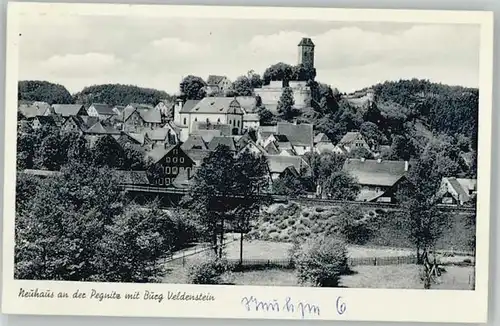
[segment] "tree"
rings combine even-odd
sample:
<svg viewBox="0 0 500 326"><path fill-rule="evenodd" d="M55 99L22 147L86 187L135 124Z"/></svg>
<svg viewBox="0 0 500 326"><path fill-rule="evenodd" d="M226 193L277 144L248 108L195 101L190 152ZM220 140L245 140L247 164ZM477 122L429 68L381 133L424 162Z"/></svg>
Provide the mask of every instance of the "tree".
<svg viewBox="0 0 500 326"><path fill-rule="evenodd" d="M35 101L39 101L48 103L49 105L56 104L70 104L74 102L71 95L65 87L61 85L52 83L45 81L35 81L29 80L27 81L19 81L18 86L18 100Z"/></svg>
<svg viewBox="0 0 500 326"><path fill-rule="evenodd" d="M344 172L341 171L332 173L323 183L323 192L327 194L329 198L337 200L343 200L354 201L359 193L360 187L355 178Z"/></svg>
<svg viewBox="0 0 500 326"><path fill-rule="evenodd" d="M311 168L313 177L312 180L315 186L322 183L322 181L326 180L331 174L336 172L340 172L345 161L346 157L332 152L323 152L320 154L314 152L312 153L306 153L304 157L308 164Z"/></svg>
<svg viewBox="0 0 500 326"><path fill-rule="evenodd" d="M340 284L340 277L348 271L347 258L347 248L345 242L331 237L321 237L315 238L310 238L303 244L298 246L297 251L293 253L293 259L298 278L301 283L316 287L338 287Z"/></svg>
<svg viewBox="0 0 500 326"><path fill-rule="evenodd" d="M419 159L412 167L403 188L401 186L397 193L397 197L398 201L404 203L402 212L400 213L408 229L408 233L415 246L417 255L417 261L422 264L422 257L431 249L435 246L436 242L440 237L443 231L449 224L449 216L445 213L441 212L436 206L436 195L443 176L448 175L455 175L447 172L450 167L442 165L441 154L437 145L432 143L427 145L426 149ZM448 165L449 161L444 164Z"/></svg>
<svg viewBox="0 0 500 326"><path fill-rule="evenodd" d="M200 77L191 75L188 75L181 81L180 86L180 92L184 95L186 99L199 100L205 97L206 93L204 89L207 83Z"/></svg>
<svg viewBox="0 0 500 326"><path fill-rule="evenodd" d="M277 110L281 117L285 120L289 120L293 115L293 107L295 103L294 101L293 92L291 88L289 87L285 87L281 95L280 99L278 103Z"/></svg>
<svg viewBox="0 0 500 326"><path fill-rule="evenodd" d="M361 124L360 128L360 132L369 144L372 147L376 147L385 141L386 141L384 134L382 133L377 125L377 124L368 121Z"/></svg>
<svg viewBox="0 0 500 326"><path fill-rule="evenodd" d="M249 96L253 94L253 88L251 80L246 76L239 76L233 83L232 87L235 93L235 96Z"/></svg>
<svg viewBox="0 0 500 326"><path fill-rule="evenodd" d="M31 202L28 210L16 210L15 276L19 279L86 281L101 279L103 272L100 268L98 250L105 232L105 226L112 224L113 217L123 212L123 197L117 181L112 176L111 171L76 162L72 162L61 169L62 175L50 177L40 181L36 194L27 200ZM17 182L19 186L24 182L21 175Z"/></svg>
<svg viewBox="0 0 500 326"><path fill-rule="evenodd" d="M390 156L390 160L403 160L408 161L411 157L414 152L414 147L413 149L412 143L407 137L398 135L393 135L392 140Z"/></svg>
<svg viewBox="0 0 500 326"><path fill-rule="evenodd" d="M264 107L262 107L258 109L258 113L260 121L260 125L271 125L273 122L275 117L273 113L269 110Z"/></svg>
<svg viewBox="0 0 500 326"><path fill-rule="evenodd" d="M375 102L368 102L366 110L363 115L363 120L366 122L371 122L378 125L379 124L383 121L383 118L380 111L377 106Z"/></svg>
<svg viewBox="0 0 500 326"><path fill-rule="evenodd" d="M103 84L90 86L84 88L73 96L75 102L89 106L93 103L106 103L111 106L120 105L126 106L132 103L150 104L150 105L155 106L163 100L172 101L175 99L170 95L164 91L156 90L157 89L144 88L132 85L114 84Z"/></svg>
<svg viewBox="0 0 500 326"><path fill-rule="evenodd" d="M64 164L66 159L65 155L64 150L61 146L61 139L58 133L54 132L50 133L43 138L40 144L40 149L36 155L36 165L43 168L53 171L59 170L62 164Z"/></svg>
<svg viewBox="0 0 500 326"><path fill-rule="evenodd" d="M24 169L30 169L34 166L35 153L35 149L36 139L32 129L28 126L22 122L17 130L17 153L16 151L17 164L16 162L17 169L23 170Z"/></svg>
<svg viewBox="0 0 500 326"><path fill-rule="evenodd" d="M131 143L127 143L123 145L124 153L124 161L123 168L129 170L138 170L142 171L146 170L146 163L144 157L144 152L139 148L130 144Z"/></svg>
<svg viewBox="0 0 500 326"><path fill-rule="evenodd" d="M263 84L268 85L272 81L285 81L285 83L292 80L293 68L291 65L281 62L280 62L270 66L266 69L263 75Z"/></svg>
<svg viewBox="0 0 500 326"><path fill-rule="evenodd" d="M250 70L247 74L247 76L250 81L251 85L253 89L262 87L263 82L259 74L256 73L252 70Z"/></svg>
<svg viewBox="0 0 500 326"><path fill-rule="evenodd" d="M164 264L158 260L162 257L166 257L174 248L175 232L174 221L154 203L145 209L136 205L128 205L122 213L115 216L112 223L105 226L105 233L97 251L98 268L105 272L94 278L95 281L116 282L160 282L165 272Z"/></svg>
<svg viewBox="0 0 500 326"><path fill-rule="evenodd" d="M357 158L372 159L374 158L373 153L364 147L355 147L349 152L347 156L350 158Z"/></svg>
<svg viewBox="0 0 500 326"><path fill-rule="evenodd" d="M93 154L94 164L98 166L107 166L111 168L122 168L124 164L125 158L125 152L121 146L112 136L108 135L104 135L97 141L93 150Z"/></svg>

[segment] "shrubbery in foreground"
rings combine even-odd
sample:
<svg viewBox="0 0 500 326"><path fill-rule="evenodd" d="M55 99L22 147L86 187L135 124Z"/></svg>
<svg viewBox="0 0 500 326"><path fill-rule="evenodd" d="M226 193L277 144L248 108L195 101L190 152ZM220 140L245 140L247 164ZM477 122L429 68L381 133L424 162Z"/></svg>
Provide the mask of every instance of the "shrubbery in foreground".
<svg viewBox="0 0 500 326"><path fill-rule="evenodd" d="M293 257L298 279L300 283L318 287L339 287L340 276L348 271L347 260L347 252L346 243L339 239L327 237L318 237L307 240L304 244L296 246L293 253Z"/></svg>

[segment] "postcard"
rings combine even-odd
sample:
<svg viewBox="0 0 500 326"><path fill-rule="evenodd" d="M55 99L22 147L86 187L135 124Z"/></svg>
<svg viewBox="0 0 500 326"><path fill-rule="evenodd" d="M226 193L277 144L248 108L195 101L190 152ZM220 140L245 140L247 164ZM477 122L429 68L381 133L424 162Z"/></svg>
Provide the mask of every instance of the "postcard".
<svg viewBox="0 0 500 326"><path fill-rule="evenodd" d="M448 322L487 322L493 43L493 13L487 12L311 8L37 3L10 3L8 8L3 237L3 283L2 312L7 314L272 319Z"/></svg>

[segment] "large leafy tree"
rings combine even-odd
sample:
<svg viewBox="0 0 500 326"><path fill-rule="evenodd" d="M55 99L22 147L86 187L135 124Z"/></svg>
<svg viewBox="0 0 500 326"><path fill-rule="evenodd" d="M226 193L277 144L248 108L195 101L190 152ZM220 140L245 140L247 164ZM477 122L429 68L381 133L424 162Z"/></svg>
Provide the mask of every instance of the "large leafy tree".
<svg viewBox="0 0 500 326"><path fill-rule="evenodd" d="M110 135L104 135L98 139L93 150L93 155L94 163L98 166L107 166L111 168L122 168L124 165L125 157L125 153L123 147Z"/></svg>
<svg viewBox="0 0 500 326"><path fill-rule="evenodd" d="M283 120L288 120L292 117L294 113L294 109L293 107L295 103L292 89L289 87L285 87L281 95L280 99L278 103L277 110L281 118L285 119Z"/></svg>
<svg viewBox="0 0 500 326"><path fill-rule="evenodd" d="M62 168L60 176L50 177L40 182L35 195L25 199L19 198L17 204L28 208L16 211L16 226L15 271L16 278L25 279L86 281L99 279L102 272L98 267L97 251L105 231L105 226L111 224L114 216L123 213L123 201L118 182L114 180L110 171L74 162ZM22 175L18 175L18 187L27 182Z"/></svg>
<svg viewBox="0 0 500 326"><path fill-rule="evenodd" d="M252 81L246 76L239 76L233 83L232 87L234 92L236 96L249 96L253 94L253 88Z"/></svg>
<svg viewBox="0 0 500 326"><path fill-rule="evenodd" d="M184 200L197 217L211 241L216 254L221 257L225 231L225 224L235 222L239 225L241 232L246 229L248 213L253 215L263 197L259 196L267 182L266 175L267 167L265 163L265 159L249 153L243 153L236 158L227 146L221 145L205 159L200 169L195 176L188 194Z"/></svg>
<svg viewBox="0 0 500 326"><path fill-rule="evenodd" d="M440 211L436 206L436 197L441 181L444 176L455 175L457 167L444 153L442 148L438 145L434 143L428 144L418 160L412 166L404 186L399 189L397 195L399 201L403 203L401 215L407 227L408 234L414 243L417 255L418 261L422 263L421 259L426 252L433 248L440 237L444 229L448 227L449 217L446 213Z"/></svg>
<svg viewBox="0 0 500 326"><path fill-rule="evenodd" d="M188 75L181 81L180 86L180 91L184 95L186 99L198 100L204 98L206 95L204 88L206 86L206 82L200 77L191 75Z"/></svg>
<svg viewBox="0 0 500 326"><path fill-rule="evenodd" d="M356 200L356 198L360 191L360 187L356 179L343 171L342 171L332 173L322 184L323 186L323 192L326 193L329 198L337 200L345 200L352 201Z"/></svg>

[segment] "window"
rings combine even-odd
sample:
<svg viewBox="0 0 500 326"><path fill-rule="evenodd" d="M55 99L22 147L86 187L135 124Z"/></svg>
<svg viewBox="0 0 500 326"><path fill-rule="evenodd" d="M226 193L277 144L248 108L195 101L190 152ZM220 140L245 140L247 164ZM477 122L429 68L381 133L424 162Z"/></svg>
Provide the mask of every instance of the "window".
<svg viewBox="0 0 500 326"><path fill-rule="evenodd" d="M169 185L170 183L170 178L165 178L165 185Z"/></svg>
<svg viewBox="0 0 500 326"><path fill-rule="evenodd" d="M233 120L233 126L237 125L236 124L236 120Z"/></svg>
<svg viewBox="0 0 500 326"><path fill-rule="evenodd" d="M177 157L174 157L173 159L173 163L177 163Z"/></svg>
<svg viewBox="0 0 500 326"><path fill-rule="evenodd" d="M187 123L187 122L186 118L184 118L183 123L185 126Z"/></svg>
<svg viewBox="0 0 500 326"><path fill-rule="evenodd" d="M232 122L232 120L229 120L229 124L233 123Z"/></svg>
<svg viewBox="0 0 500 326"><path fill-rule="evenodd" d="M159 185L163 185L163 179L159 179Z"/></svg>
<svg viewBox="0 0 500 326"><path fill-rule="evenodd" d="M189 167L188 168L187 166L186 171L189 179L191 175L190 176L191 170L191 168Z"/></svg>
<svg viewBox="0 0 500 326"><path fill-rule="evenodd" d="M196 117L194 121L197 122L197 118Z"/></svg>
<svg viewBox="0 0 500 326"><path fill-rule="evenodd" d="M173 152L174 155L177 155L178 154L178 150L176 148Z"/></svg>
<svg viewBox="0 0 500 326"><path fill-rule="evenodd" d="M180 167L179 170L180 173L184 172L185 167L184 169L184 167Z"/></svg>
<svg viewBox="0 0 500 326"><path fill-rule="evenodd" d="M179 161L180 159L180 163L184 163L184 157L180 157Z"/></svg>
<svg viewBox="0 0 500 326"><path fill-rule="evenodd" d="M171 170L171 168L170 167L166 167L165 169L165 173L168 174L170 174Z"/></svg>
<svg viewBox="0 0 500 326"><path fill-rule="evenodd" d="M172 170L172 174L177 174L178 172L178 168L177 167L173 167Z"/></svg>
<svg viewBox="0 0 500 326"><path fill-rule="evenodd" d="M166 157L166 163L170 163L170 157Z"/></svg>
<svg viewBox="0 0 500 326"><path fill-rule="evenodd" d="M238 119L237 124L237 126L240 127L240 121Z"/></svg>
<svg viewBox="0 0 500 326"><path fill-rule="evenodd" d="M217 121L217 123L220 123L220 118L218 118Z"/></svg>

